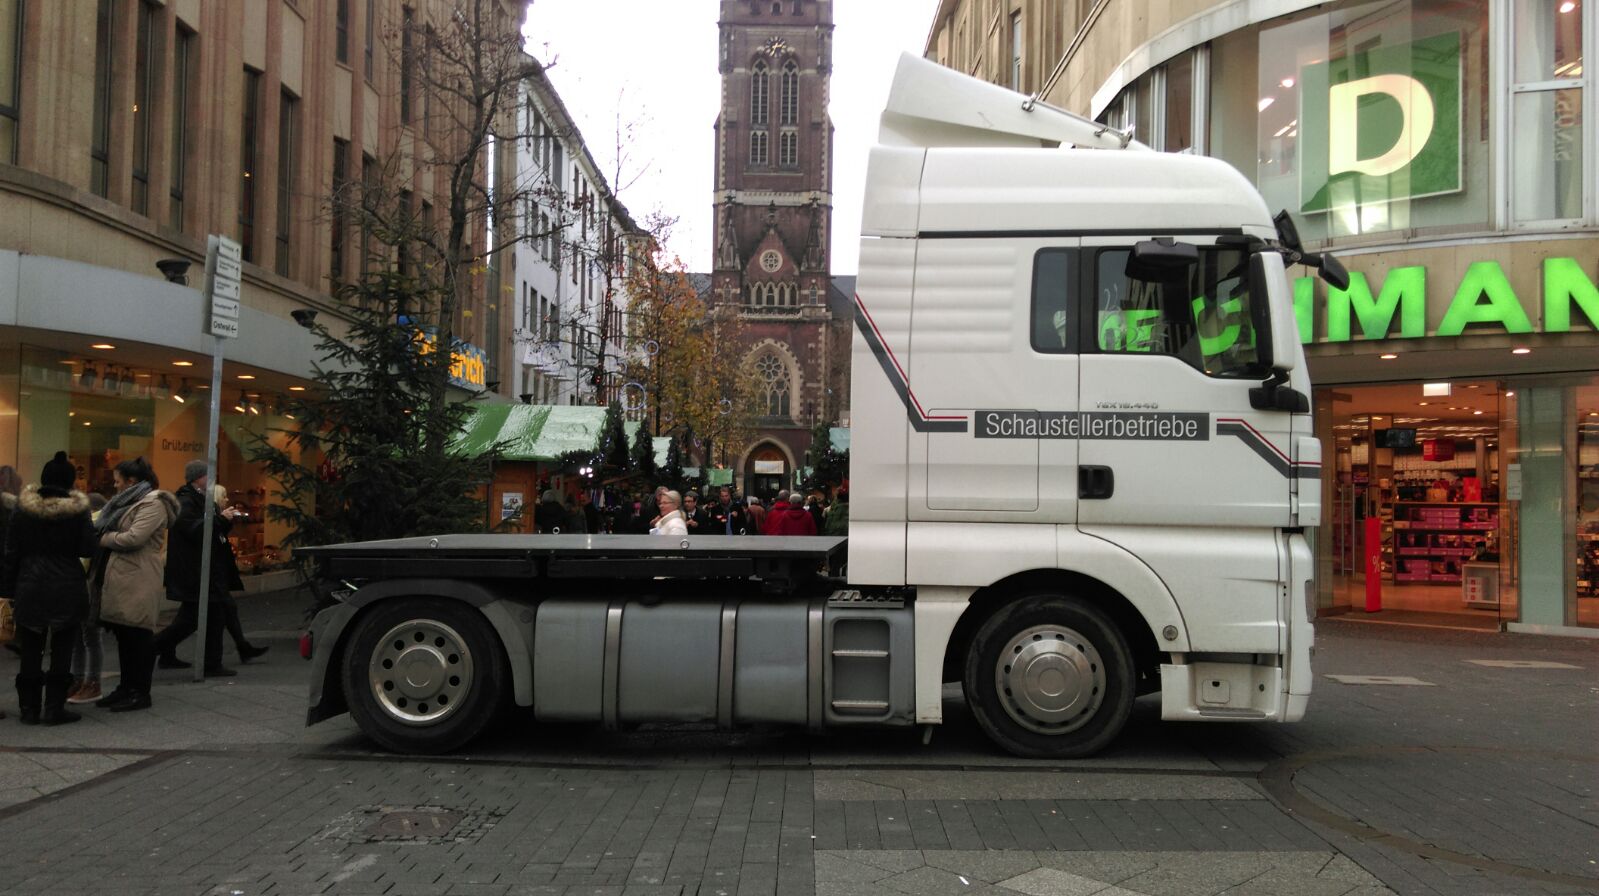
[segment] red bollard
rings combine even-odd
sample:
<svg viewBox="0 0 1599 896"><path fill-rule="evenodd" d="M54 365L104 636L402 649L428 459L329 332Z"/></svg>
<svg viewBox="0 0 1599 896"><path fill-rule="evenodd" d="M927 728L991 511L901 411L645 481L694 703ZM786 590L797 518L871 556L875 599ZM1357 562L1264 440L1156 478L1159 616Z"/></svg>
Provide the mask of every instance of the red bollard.
<svg viewBox="0 0 1599 896"><path fill-rule="evenodd" d="M1382 610L1381 547L1381 520L1377 517L1367 517L1365 521L1365 570L1366 612L1378 612Z"/></svg>

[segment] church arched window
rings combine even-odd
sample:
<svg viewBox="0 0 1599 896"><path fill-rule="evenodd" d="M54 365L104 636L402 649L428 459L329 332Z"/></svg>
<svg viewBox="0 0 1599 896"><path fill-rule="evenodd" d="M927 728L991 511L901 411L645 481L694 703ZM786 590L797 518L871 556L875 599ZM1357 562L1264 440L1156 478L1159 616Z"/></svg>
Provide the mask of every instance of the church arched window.
<svg viewBox="0 0 1599 896"><path fill-rule="evenodd" d="M750 165L763 166L769 164L768 133L764 129L751 132L750 151Z"/></svg>
<svg viewBox="0 0 1599 896"><path fill-rule="evenodd" d="M784 167L797 167L797 132L793 130L783 130L779 136L779 166Z"/></svg>
<svg viewBox="0 0 1599 896"><path fill-rule="evenodd" d="M756 125L764 125L768 123L769 107L769 70L764 60L757 60L753 66L751 81L751 122Z"/></svg>
<svg viewBox="0 0 1599 896"><path fill-rule="evenodd" d="M775 417L787 417L790 413L790 403L791 381L787 367L775 353L768 352L758 358L755 365L763 395L763 408L766 416Z"/></svg>
<svg viewBox="0 0 1599 896"><path fill-rule="evenodd" d="M781 124L788 125L793 125L797 123L797 113L799 86L799 70L795 61L791 59L786 62L782 69L780 91Z"/></svg>

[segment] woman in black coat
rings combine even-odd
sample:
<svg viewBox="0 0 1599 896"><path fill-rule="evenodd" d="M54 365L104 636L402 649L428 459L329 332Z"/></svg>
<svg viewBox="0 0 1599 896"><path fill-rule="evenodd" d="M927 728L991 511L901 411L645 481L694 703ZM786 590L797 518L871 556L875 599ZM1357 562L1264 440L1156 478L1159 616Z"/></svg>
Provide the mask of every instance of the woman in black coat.
<svg viewBox="0 0 1599 896"><path fill-rule="evenodd" d="M76 470L61 451L46 465L40 486L25 489L7 526L4 556L0 563L0 593L12 598L17 628L16 642L21 656L21 668L15 679L22 723L55 725L79 720L80 716L65 709L65 702L74 679L69 669L72 649L88 607L88 586L81 559L93 553L94 535L87 495L72 489ZM48 674L43 671L43 658L47 647L51 656Z"/></svg>

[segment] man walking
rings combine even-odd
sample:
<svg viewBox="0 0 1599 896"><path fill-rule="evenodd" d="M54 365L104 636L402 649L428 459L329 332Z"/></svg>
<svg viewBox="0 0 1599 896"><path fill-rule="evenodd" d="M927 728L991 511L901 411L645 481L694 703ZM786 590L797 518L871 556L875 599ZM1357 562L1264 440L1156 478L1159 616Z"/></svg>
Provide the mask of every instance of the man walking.
<svg viewBox="0 0 1599 896"><path fill-rule="evenodd" d="M720 487L716 501L705 509L710 524L708 534L727 535L747 535L749 523L744 506L734 503L730 487Z"/></svg>
<svg viewBox="0 0 1599 896"><path fill-rule="evenodd" d="M178 659L174 652L176 646L196 631L198 622L204 515L209 496L207 464L196 459L185 466L185 484L175 492L180 512L172 526L165 569L165 580L168 597L181 603L178 615L170 625L156 636L154 646L160 668L188 668L191 664ZM230 507L214 516L209 585L210 604L205 635L205 674L209 677L235 676L236 671L222 666L221 660L225 614L224 605L230 600L230 550L226 538L238 509Z"/></svg>

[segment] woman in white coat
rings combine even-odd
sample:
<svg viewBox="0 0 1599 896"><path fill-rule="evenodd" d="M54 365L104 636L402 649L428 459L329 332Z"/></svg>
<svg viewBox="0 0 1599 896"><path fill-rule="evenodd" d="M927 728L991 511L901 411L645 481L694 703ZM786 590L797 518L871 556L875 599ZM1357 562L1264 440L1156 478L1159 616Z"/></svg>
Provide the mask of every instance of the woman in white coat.
<svg viewBox="0 0 1599 896"><path fill-rule="evenodd" d="M658 493L657 500L660 516L650 534L687 536L688 532L685 520L681 511L681 496L677 491L666 490Z"/></svg>

